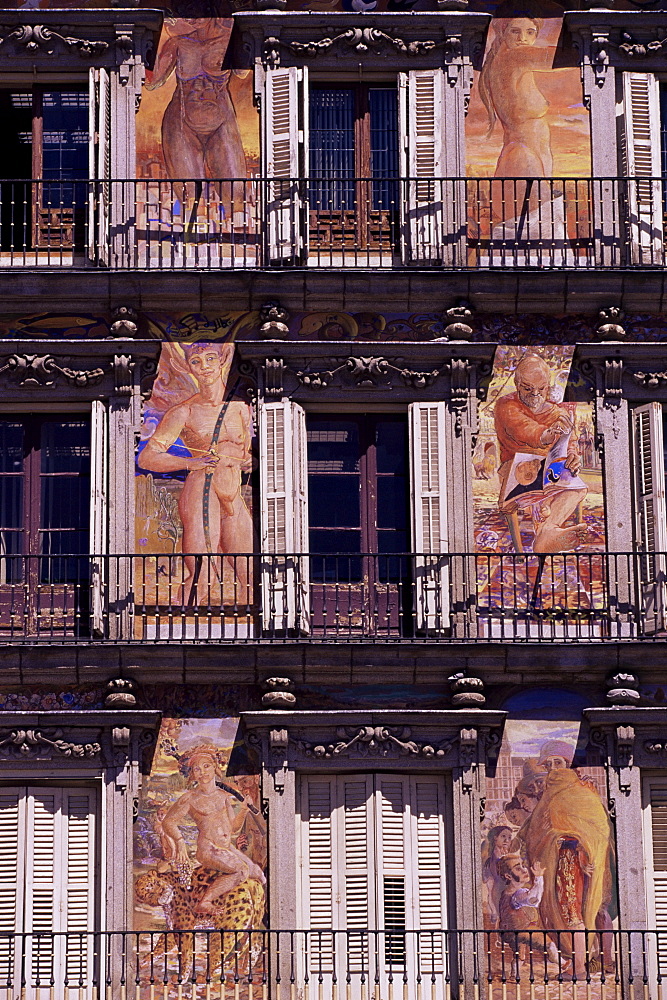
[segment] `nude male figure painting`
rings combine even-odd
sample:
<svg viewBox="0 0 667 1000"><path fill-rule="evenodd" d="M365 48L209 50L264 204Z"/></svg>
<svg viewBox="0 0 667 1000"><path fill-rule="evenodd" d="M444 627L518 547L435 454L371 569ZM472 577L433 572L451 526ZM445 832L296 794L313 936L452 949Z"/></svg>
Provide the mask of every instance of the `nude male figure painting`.
<svg viewBox="0 0 667 1000"><path fill-rule="evenodd" d="M253 553L253 523L241 492L241 473L250 469L251 426L249 405L243 401L227 397L227 379L233 356L234 344L197 343L184 346L186 365L199 387L196 393L168 409L140 455L140 468L159 473L177 472L186 468L188 475L178 500L178 506L183 528L182 544L186 572L183 599L189 599L198 554ZM247 559L232 560L238 586L236 597L242 601L248 598L243 592L249 583ZM190 458L170 453L170 449L179 438L191 453Z"/></svg>

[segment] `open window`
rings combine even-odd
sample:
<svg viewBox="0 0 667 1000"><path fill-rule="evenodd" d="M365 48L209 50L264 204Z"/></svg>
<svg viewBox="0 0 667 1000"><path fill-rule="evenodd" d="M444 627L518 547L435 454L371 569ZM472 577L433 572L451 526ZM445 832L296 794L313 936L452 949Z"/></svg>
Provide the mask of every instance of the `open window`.
<svg viewBox="0 0 667 1000"><path fill-rule="evenodd" d="M83 248L88 198L89 154L89 89L73 87L34 87L29 90L0 89L0 115L3 121L4 147L0 177L2 209L0 236L2 251Z"/></svg>
<svg viewBox="0 0 667 1000"><path fill-rule="evenodd" d="M343 85L311 84L309 95L309 207L311 252L322 250L391 250L397 247L400 198L398 179L399 163L398 92L395 84L351 84Z"/></svg>
<svg viewBox="0 0 667 1000"><path fill-rule="evenodd" d="M42 635L83 634L89 626L91 517L91 422L88 414L0 414L0 633ZM93 514L98 548L104 544L104 509L100 508ZM100 417L99 413L94 421L97 435L96 453L100 462ZM92 479L99 477L99 467Z"/></svg>

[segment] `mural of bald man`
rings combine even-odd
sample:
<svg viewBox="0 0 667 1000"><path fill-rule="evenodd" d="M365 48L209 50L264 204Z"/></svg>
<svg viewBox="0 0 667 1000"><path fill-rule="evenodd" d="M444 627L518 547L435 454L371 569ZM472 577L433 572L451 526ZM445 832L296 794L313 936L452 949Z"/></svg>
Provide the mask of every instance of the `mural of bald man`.
<svg viewBox="0 0 667 1000"><path fill-rule="evenodd" d="M552 378L551 370L543 359L535 355L526 354L517 365L514 376L516 391L501 397L495 405L494 422L500 448L500 463L499 474L501 482L499 509L508 515L527 507L531 508L535 527L533 551L537 553L553 553L571 549L588 538L588 527L582 522L564 526L588 493L586 484L577 477L581 466L571 409L566 404L551 402ZM543 461L559 441L565 451L555 463L551 457L551 467L560 469L545 490L540 474L544 466ZM517 483L514 490L507 487Z"/></svg>

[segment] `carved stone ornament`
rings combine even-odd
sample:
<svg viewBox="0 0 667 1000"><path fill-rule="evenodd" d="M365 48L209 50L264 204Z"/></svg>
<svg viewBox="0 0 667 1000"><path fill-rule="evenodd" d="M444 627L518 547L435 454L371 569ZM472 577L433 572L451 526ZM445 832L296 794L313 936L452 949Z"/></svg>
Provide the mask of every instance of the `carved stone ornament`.
<svg viewBox="0 0 667 1000"><path fill-rule="evenodd" d="M448 321L449 321L444 330L444 338L448 340L463 341L469 341L473 333L473 329L468 322L472 316L472 309L470 305L467 301L462 300L456 305L446 310L445 315Z"/></svg>
<svg viewBox="0 0 667 1000"><path fill-rule="evenodd" d="M456 708L479 708L485 704L484 683L481 678L469 676L464 672L460 671L449 677L450 688L452 692L452 706Z"/></svg>
<svg viewBox="0 0 667 1000"><path fill-rule="evenodd" d="M290 316L289 312L284 308L280 304L277 300L270 300L263 304L259 311L260 321L259 334L264 339L275 339L284 340L289 334L289 328L288 324Z"/></svg>
<svg viewBox="0 0 667 1000"><path fill-rule="evenodd" d="M667 371L660 371L656 372L637 372L633 373L634 380L648 388L653 388L667 383Z"/></svg>
<svg viewBox="0 0 667 1000"><path fill-rule="evenodd" d="M83 57L89 57L98 55L106 51L109 47L108 42L100 40L96 41L72 36L65 36L45 25L35 25L23 24L14 28L4 35L0 35L0 46L9 43L25 48L29 54L53 55L64 50L76 51Z"/></svg>
<svg viewBox="0 0 667 1000"><path fill-rule="evenodd" d="M442 47L453 58L452 51L460 55L460 39L424 40L407 40L390 34L376 27L351 27L336 35L310 41L291 41L272 36L264 40L262 57L264 65L273 66L278 64L280 56L280 48L283 47L295 54L307 57L314 57L337 46L345 46L360 54L364 54L370 51L378 53L387 48L411 56L418 56Z"/></svg>
<svg viewBox="0 0 667 1000"><path fill-rule="evenodd" d="M596 32L592 35L590 49L590 62L593 72L596 86L600 87L604 86L606 76L609 65L609 56L608 52L609 44L609 34Z"/></svg>
<svg viewBox="0 0 667 1000"><path fill-rule="evenodd" d="M296 697L292 690L294 685L291 679L287 677L270 677L263 681L265 692L262 696L261 701L262 707L268 709L294 709L296 706Z"/></svg>
<svg viewBox="0 0 667 1000"><path fill-rule="evenodd" d="M353 387L366 388L389 387L395 377L405 385L415 389L420 389L431 385L442 374L439 369L423 372L400 367L388 359L381 357L354 357L350 356L333 369L316 371L307 370L294 373L301 385L308 389L319 390L326 389L335 382Z"/></svg>
<svg viewBox="0 0 667 1000"><path fill-rule="evenodd" d="M639 679L634 673L628 672L618 672L609 677L607 681L608 690L606 696L607 701L612 705L622 706L638 704L640 702Z"/></svg>
<svg viewBox="0 0 667 1000"><path fill-rule="evenodd" d="M618 51L630 59L643 59L651 56L660 55L664 55L667 51L667 34L656 37L650 41L646 42L637 42L630 33L622 30L621 35L622 42L618 45Z"/></svg>
<svg viewBox="0 0 667 1000"><path fill-rule="evenodd" d="M420 756L428 759L442 757L452 748L454 741L449 739L437 744L420 743L410 739L411 733L410 727L392 727L367 725L359 728L351 727L337 727L336 732L337 742L327 743L308 743L304 741L297 741L297 747L305 756L319 759L340 756L379 757Z"/></svg>
<svg viewBox="0 0 667 1000"><path fill-rule="evenodd" d="M15 758L44 757L45 750L48 756L58 755L69 757L90 758L101 754L101 746L98 742L82 743L75 743L63 739L63 731L59 729L43 731L28 729L15 729L3 737L0 730L0 756Z"/></svg>
<svg viewBox="0 0 667 1000"><path fill-rule="evenodd" d="M112 321L110 325L110 331L114 337L123 338L131 338L136 335L138 327L138 315L135 309L129 306L121 305L116 307L112 311Z"/></svg>
<svg viewBox="0 0 667 1000"><path fill-rule="evenodd" d="M136 683L131 678L115 678L107 682L104 703L106 708L126 709L135 707L137 703L136 695L137 687Z"/></svg>
<svg viewBox="0 0 667 1000"><path fill-rule="evenodd" d="M618 306L612 305L599 311L598 316L597 332L599 340L604 341L618 341L623 340L626 336L626 331L622 323L624 316L622 309Z"/></svg>
<svg viewBox="0 0 667 1000"><path fill-rule="evenodd" d="M133 373L134 363L130 355L115 355L114 360L114 382L115 392L119 395L129 396L132 392L133 382Z"/></svg>
<svg viewBox="0 0 667 1000"><path fill-rule="evenodd" d="M65 366L61 366L52 355L23 355L15 354L6 358L4 364L0 364L0 374L8 370L12 381L24 387L49 387L55 384L57 378L61 376L69 385L81 388L94 385L100 382L105 376L105 370L99 367L91 370L75 370Z"/></svg>

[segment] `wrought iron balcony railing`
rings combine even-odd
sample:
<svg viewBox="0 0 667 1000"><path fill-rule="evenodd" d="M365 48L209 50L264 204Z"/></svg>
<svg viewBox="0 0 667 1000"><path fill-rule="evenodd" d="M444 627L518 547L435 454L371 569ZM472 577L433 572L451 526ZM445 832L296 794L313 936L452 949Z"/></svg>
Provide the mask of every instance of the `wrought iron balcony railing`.
<svg viewBox="0 0 667 1000"><path fill-rule="evenodd" d="M242 1000L316 1000L451 1000L458 997L546 1000L662 1000L667 970L667 931L598 930L540 931L463 931L436 929L412 931L399 926L377 930L312 928L306 931L215 929L202 918L196 929L157 931L0 933L0 995L5 1000L93 1000L132 997L136 1000Z"/></svg>
<svg viewBox="0 0 667 1000"><path fill-rule="evenodd" d="M578 178L536 179L514 178L268 178L227 180L0 180L0 267L83 266L150 270L291 267L344 267L383 268L435 266L446 269L565 268L584 269L666 266L664 239L667 181L660 178Z"/></svg>
<svg viewBox="0 0 667 1000"><path fill-rule="evenodd" d="M667 636L667 554L618 553L488 554L204 554L0 556L0 642L243 642L288 643L297 641L378 642L547 642L664 641Z"/></svg>

